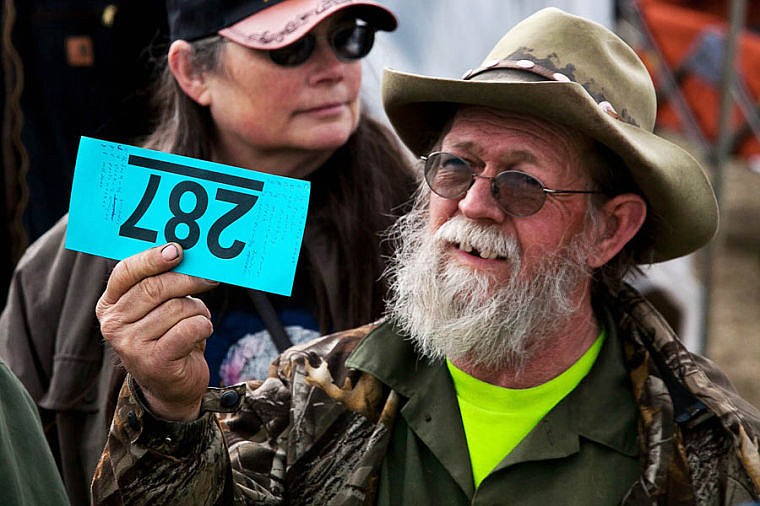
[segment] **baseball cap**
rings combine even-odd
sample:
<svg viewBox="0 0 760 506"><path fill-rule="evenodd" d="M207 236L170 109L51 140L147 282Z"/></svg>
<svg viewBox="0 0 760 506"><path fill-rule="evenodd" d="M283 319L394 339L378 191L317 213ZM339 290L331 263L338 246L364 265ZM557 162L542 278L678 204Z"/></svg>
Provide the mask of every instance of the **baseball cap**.
<svg viewBox="0 0 760 506"><path fill-rule="evenodd" d="M368 0L167 0L167 10L171 41L182 39L190 41L213 35L217 33L242 45L256 49L268 50L281 48L299 39L324 19L342 10L350 9L360 18L379 30L392 31L397 27L396 17L391 11L377 2Z"/></svg>

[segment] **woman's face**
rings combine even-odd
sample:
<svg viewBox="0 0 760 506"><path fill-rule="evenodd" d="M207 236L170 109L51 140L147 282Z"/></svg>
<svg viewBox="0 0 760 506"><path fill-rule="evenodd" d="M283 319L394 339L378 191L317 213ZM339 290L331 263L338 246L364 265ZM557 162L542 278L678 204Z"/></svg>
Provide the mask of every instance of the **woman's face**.
<svg viewBox="0 0 760 506"><path fill-rule="evenodd" d="M338 59L329 45L327 37L342 18L334 15L316 26L311 32L317 36L317 44L311 56L302 65L287 67L275 64L265 51L251 49L228 40L223 45L221 52L221 65L205 74L206 92L199 102L208 106L218 131L218 151L215 156L221 162L293 177L303 177L318 167L339 147L344 144L356 128L360 112L359 95L361 83L361 63L357 61L346 62Z"/></svg>

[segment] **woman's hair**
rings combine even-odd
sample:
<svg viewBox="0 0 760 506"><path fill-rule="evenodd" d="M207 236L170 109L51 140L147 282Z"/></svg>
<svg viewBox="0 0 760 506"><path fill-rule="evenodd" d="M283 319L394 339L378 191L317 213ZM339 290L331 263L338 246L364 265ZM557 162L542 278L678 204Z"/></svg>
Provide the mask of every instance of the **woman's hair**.
<svg viewBox="0 0 760 506"><path fill-rule="evenodd" d="M306 228L299 267L311 285L313 300L322 332L351 328L381 317L386 289L385 282L380 279L390 252L388 243L381 241L381 234L410 206L410 197L418 184L407 155L388 128L363 113L356 130L344 145L337 149L328 161L310 175L311 189ZM209 160L217 137L209 110L189 98L178 85L164 60L163 69L153 94L157 121L151 133L142 143L145 148ZM197 69L210 70L219 69L223 39L217 35L193 43L193 64Z"/></svg>
<svg viewBox="0 0 760 506"><path fill-rule="evenodd" d="M141 144L147 148L202 159L211 159L212 147L216 141L216 134L209 110L196 102L184 93L174 77L168 64L168 58L165 51L164 56L156 62L160 73L154 85L151 102L152 109L155 113L156 121L149 135ZM221 68L221 53L225 40L220 36L216 35L192 42L192 66L198 70L215 70Z"/></svg>
<svg viewBox="0 0 760 506"><path fill-rule="evenodd" d="M333 271L340 279L329 279L330 270L311 264L311 277L318 301L331 300L328 305L321 304L321 311L329 310L330 314L320 313L320 322L331 321L334 329L348 328L377 319L382 313L387 287L386 280L381 278L391 251L391 242L382 239L385 232L396 219L410 209L412 196L418 185L406 153L402 149L389 129L366 115L362 115L357 129L344 146L338 149L328 162L309 176L312 186L307 227L311 227L311 232L329 238L329 247L337 266Z"/></svg>

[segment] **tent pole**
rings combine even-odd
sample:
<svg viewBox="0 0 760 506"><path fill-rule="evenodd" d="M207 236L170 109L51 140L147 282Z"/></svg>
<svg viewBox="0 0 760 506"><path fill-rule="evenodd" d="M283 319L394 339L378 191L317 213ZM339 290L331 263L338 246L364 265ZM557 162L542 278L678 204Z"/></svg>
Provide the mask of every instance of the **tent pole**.
<svg viewBox="0 0 760 506"><path fill-rule="evenodd" d="M746 0L732 0L730 5L729 22L724 48L724 57L722 63L720 86L720 98L718 114L718 133L716 143L711 162L713 167L712 182L720 210L723 200L723 189L724 173L729 156L729 149L732 109L732 90L735 84L737 43L738 36L743 29L746 12ZM704 256L704 286L702 294L702 308L703 320L701 328L700 352L707 355L709 328L711 321L713 280L714 258L717 251L717 241L713 240L705 249Z"/></svg>

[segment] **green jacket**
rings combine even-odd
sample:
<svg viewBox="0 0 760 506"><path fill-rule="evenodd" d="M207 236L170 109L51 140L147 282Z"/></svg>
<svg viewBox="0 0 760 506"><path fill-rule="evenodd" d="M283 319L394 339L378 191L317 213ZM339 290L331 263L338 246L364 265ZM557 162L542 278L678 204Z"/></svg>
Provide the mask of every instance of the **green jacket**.
<svg viewBox="0 0 760 506"><path fill-rule="evenodd" d="M590 373L475 490L453 388L444 365L421 361L405 338L387 321L330 336L285 352L273 366L267 380L209 392L203 404L208 412L191 424L156 420L144 408L136 385L129 380L122 390L106 448L92 485L95 501L104 504L444 504L685 504L714 505L739 504L760 494L760 452L758 448L759 412L735 394L726 377L706 360L687 352L655 310L630 288L598 302L597 313L608 329L608 340ZM214 417L212 411L229 413Z"/></svg>
<svg viewBox="0 0 760 506"><path fill-rule="evenodd" d="M30 396L21 383L7 367L4 362L0 361L0 503L4 506L63 506L69 504L62 480L44 436L37 409Z"/></svg>

